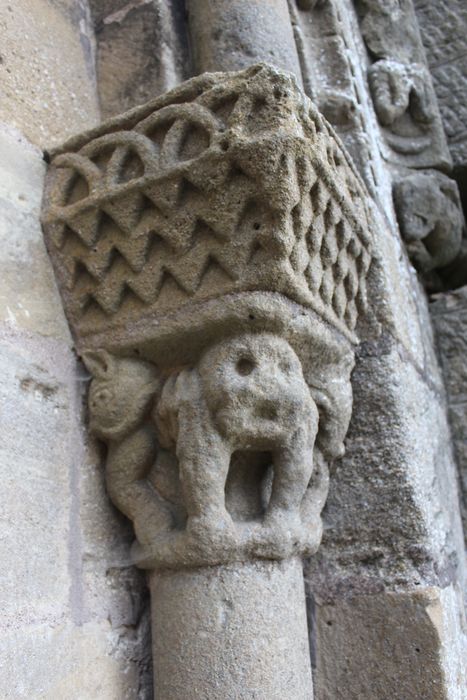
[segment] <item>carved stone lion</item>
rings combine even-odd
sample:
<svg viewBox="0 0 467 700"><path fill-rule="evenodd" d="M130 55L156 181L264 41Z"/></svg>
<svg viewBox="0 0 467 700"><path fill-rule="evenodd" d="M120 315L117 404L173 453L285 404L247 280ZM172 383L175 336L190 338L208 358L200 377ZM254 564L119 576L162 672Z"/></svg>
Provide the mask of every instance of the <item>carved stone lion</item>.
<svg viewBox="0 0 467 700"><path fill-rule="evenodd" d="M328 478L326 461L340 455L350 413L351 397L348 373L335 380L339 401L323 387L307 384L298 355L286 340L270 333L258 332L223 338L206 347L194 367L178 368L164 377L154 365L144 360L115 357L104 351L87 353L84 359L93 376L89 397L92 431L107 443L106 478L109 493L116 506L133 521L138 541L142 547L166 548L162 558L183 558L187 551L205 561L210 555L228 560L252 552L264 556L283 556L315 549L321 536L320 512L327 493ZM257 490L260 512L247 523L239 523L228 509L226 495L229 473L238 454L242 454L241 460L249 489Z"/></svg>
<svg viewBox="0 0 467 700"><path fill-rule="evenodd" d="M177 453L185 504L189 519L188 528L207 529L231 527L231 519L225 507L225 487L232 456L236 450L270 452L274 473L272 491L265 515L266 522L286 520L289 526L299 524L299 510L313 470L313 448L318 428L318 410L303 376L300 360L286 341L268 333L243 335L219 341L204 353L196 369L184 371L165 385L157 410L158 435L164 445L173 443Z"/></svg>

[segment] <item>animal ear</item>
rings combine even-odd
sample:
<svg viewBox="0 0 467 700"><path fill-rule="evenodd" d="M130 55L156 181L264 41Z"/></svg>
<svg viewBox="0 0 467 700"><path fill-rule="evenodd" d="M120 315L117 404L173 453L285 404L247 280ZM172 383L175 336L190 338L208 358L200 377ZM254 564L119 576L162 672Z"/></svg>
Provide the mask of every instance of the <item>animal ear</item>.
<svg viewBox="0 0 467 700"><path fill-rule="evenodd" d="M459 205L459 197L457 184L449 178L444 176L440 176L435 182L438 186L441 193L455 204Z"/></svg>
<svg viewBox="0 0 467 700"><path fill-rule="evenodd" d="M94 378L102 379L109 378L114 370L115 362L111 354L104 350L97 350L95 351L87 351L82 354L82 359L88 371L92 374Z"/></svg>
<svg viewBox="0 0 467 700"><path fill-rule="evenodd" d="M310 392L318 408L319 414L319 429L317 439L317 444L320 448L327 459L335 459L343 456L345 451L344 446L344 440L347 430L349 424L352 401L346 386L343 384L335 397L330 391L322 388L310 387Z"/></svg>

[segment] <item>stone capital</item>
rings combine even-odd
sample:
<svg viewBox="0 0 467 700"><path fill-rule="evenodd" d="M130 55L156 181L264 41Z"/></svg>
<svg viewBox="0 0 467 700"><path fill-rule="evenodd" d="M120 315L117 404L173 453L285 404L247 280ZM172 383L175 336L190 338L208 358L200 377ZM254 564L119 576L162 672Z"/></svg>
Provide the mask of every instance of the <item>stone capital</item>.
<svg viewBox="0 0 467 700"><path fill-rule="evenodd" d="M134 548L135 562L146 568L176 568L261 559L280 559L314 553L321 538L320 514L327 495L329 463L341 455L352 407L350 380L359 313L365 306L373 226L365 188L335 134L290 76L262 63L239 73L206 74L71 141L52 155L43 215L45 235L77 347L93 377L89 397L91 429L108 444L106 471L109 494L119 509L133 521L137 539Z"/></svg>

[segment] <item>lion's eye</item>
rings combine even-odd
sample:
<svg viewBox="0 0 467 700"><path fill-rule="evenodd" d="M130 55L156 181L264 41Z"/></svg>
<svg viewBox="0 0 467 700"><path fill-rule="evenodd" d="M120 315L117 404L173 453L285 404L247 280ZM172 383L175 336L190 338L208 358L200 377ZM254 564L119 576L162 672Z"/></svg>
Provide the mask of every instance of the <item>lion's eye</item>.
<svg viewBox="0 0 467 700"><path fill-rule="evenodd" d="M93 403L107 403L111 401L112 397L112 393L110 390L106 389L102 389L100 390L94 394L93 399Z"/></svg>
<svg viewBox="0 0 467 700"><path fill-rule="evenodd" d="M242 357L237 361L236 368L239 375L246 376L251 374L255 367L255 362L251 359L246 357Z"/></svg>

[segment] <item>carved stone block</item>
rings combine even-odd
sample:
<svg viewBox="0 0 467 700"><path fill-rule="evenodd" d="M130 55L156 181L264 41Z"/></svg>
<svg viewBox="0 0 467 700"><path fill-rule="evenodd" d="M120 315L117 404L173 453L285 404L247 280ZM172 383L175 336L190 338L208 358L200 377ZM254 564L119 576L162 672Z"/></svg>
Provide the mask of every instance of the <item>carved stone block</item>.
<svg viewBox="0 0 467 700"><path fill-rule="evenodd" d="M436 171L417 172L398 181L394 186L394 199L400 227L410 259L418 271L425 274L444 267L453 261L460 252L463 227L463 218L457 185L455 181Z"/></svg>
<svg viewBox="0 0 467 700"><path fill-rule="evenodd" d="M358 312L365 307L366 280L371 260L372 219L364 186L330 127L289 77L263 64L238 73L208 74L192 80L160 98L75 139L52 156L43 218L46 238L78 347L93 378L89 399L92 430L108 444L106 472L109 494L119 509L133 521L136 533L135 560L146 568L208 565L253 559L280 559L315 552L321 537L320 513L328 490L328 464L341 455L352 406L350 382Z"/></svg>
<svg viewBox="0 0 467 700"><path fill-rule="evenodd" d="M391 1L381 0L358 0L357 5L362 35L371 60L368 75L374 105L388 149L387 156L393 163L410 167L450 167L450 159L430 74L427 67L412 0Z"/></svg>

